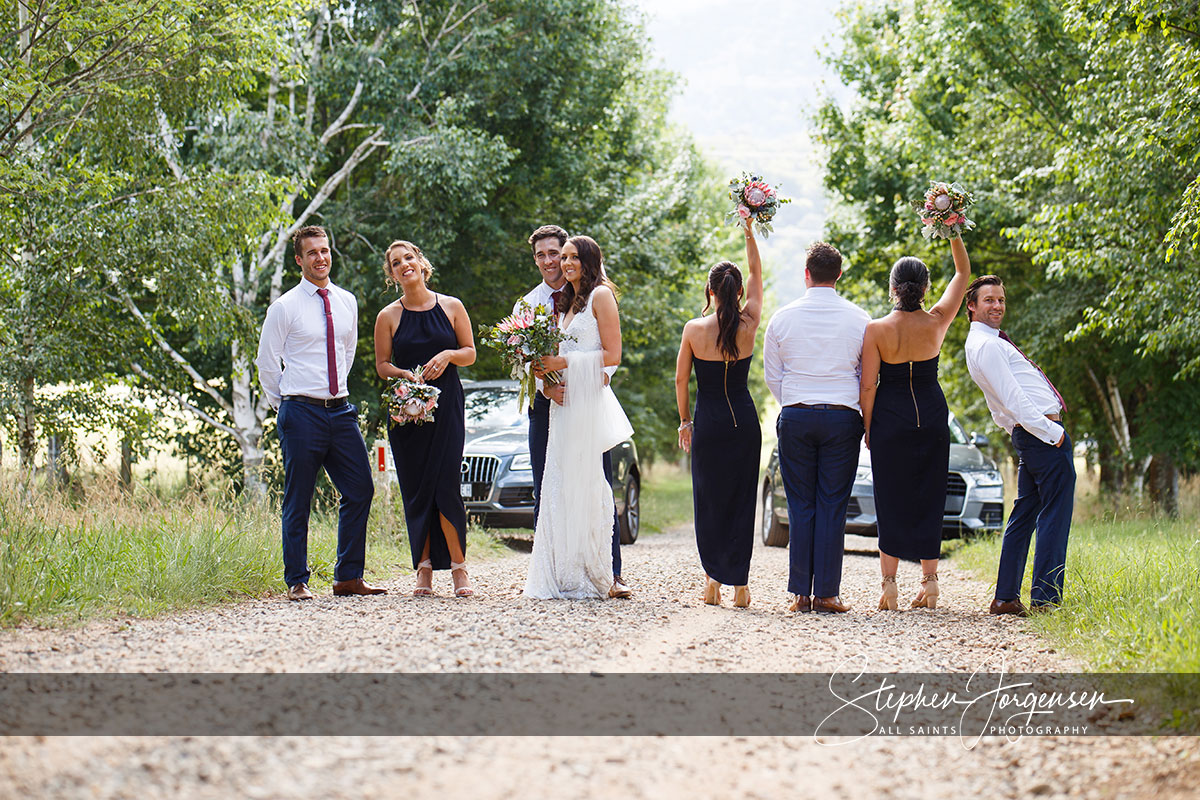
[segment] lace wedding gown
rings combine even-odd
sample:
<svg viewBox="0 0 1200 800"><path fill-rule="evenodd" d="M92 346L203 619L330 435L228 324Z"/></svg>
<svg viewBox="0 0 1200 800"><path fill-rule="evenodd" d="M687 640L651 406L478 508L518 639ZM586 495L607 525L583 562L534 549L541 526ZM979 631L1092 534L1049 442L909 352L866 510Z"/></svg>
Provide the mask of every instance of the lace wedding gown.
<svg viewBox="0 0 1200 800"><path fill-rule="evenodd" d="M614 507L611 489L602 472L602 454L633 434L632 428L610 387L603 385L603 356L598 324L592 312L592 293L584 307L563 331L574 338L563 341L559 350L569 363L564 377L567 387L564 405L551 404L545 471L541 488L541 502L525 596L541 599L583 599L606 598L613 579L612 560L612 524Z"/></svg>

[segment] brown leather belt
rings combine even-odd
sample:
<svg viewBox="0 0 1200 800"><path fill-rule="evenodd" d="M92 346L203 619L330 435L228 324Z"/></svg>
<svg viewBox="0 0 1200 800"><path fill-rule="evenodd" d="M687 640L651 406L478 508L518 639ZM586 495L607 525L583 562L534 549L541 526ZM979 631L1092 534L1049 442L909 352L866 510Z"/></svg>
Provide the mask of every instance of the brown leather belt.
<svg viewBox="0 0 1200 800"><path fill-rule="evenodd" d="M344 396L326 399L312 397L301 395L288 395L281 398L284 400L301 402L307 404L325 407L326 408L339 408L348 404L348 398Z"/></svg>

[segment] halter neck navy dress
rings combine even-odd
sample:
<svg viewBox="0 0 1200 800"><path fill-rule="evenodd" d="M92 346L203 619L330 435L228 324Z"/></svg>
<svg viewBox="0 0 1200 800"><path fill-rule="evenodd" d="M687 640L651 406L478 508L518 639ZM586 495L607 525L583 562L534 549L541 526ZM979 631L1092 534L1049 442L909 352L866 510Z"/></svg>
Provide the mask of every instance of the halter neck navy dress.
<svg viewBox="0 0 1200 800"><path fill-rule="evenodd" d="M692 440L692 474L695 529L699 554L705 574L724 585L742 586L747 584L753 546L761 436L758 413L747 385L752 355L739 360L729 362L692 359L698 383Z"/></svg>
<svg viewBox="0 0 1200 800"><path fill-rule="evenodd" d="M401 490L414 570L418 563L427 540L430 544L430 559L435 570L450 568L450 556L438 514L446 517L458 533L460 548L466 553L466 511L460 492L461 467L465 438L464 395L456 366L450 363L443 374L428 383L441 390L432 423L398 425L390 422L388 434ZM411 369L424 364L440 351L458 348L456 332L439 301L431 309L420 311L404 308L392 342L392 364L403 369Z"/></svg>
<svg viewBox="0 0 1200 800"><path fill-rule="evenodd" d="M939 360L936 356L930 360L895 364L882 362L870 430L870 448L879 550L885 554L907 560L939 559L946 499L950 439L947 404L937 379Z"/></svg>

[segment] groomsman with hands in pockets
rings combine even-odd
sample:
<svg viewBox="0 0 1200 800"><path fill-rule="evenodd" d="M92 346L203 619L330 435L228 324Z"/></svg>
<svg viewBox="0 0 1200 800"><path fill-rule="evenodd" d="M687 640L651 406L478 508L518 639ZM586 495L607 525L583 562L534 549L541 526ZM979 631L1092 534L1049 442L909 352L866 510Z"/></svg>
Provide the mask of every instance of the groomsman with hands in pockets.
<svg viewBox="0 0 1200 800"><path fill-rule="evenodd" d="M554 311L559 294L567 282L561 268L561 251L568 238L566 231L557 225L543 225L535 230L528 239L542 281L521 299L531 307L543 305ZM534 482L534 515L535 525L540 510L541 486L544 472L549 431L550 401L563 405L566 385L546 386L539 377L536 381L538 390L531 401L529 412L529 446ZM619 522L614 509L612 550L614 578L609 594L613 598L628 598L633 595L621 576L621 563ZM605 452L603 459L604 477L611 483L612 477L611 453ZM617 367L604 367L606 383ZM514 314L518 310L521 300L514 305Z"/></svg>
<svg viewBox="0 0 1200 800"><path fill-rule="evenodd" d="M835 286L842 273L842 256L835 247L818 241L807 250L805 276L806 294L775 312L766 329L764 352L764 370L768 388L783 407L777 422L780 470L787 498L789 519L789 592L796 596L789 610L841 613L850 609L840 598L846 512L858 462L859 447L864 431L859 395L863 340L870 315L837 294Z"/></svg>
<svg viewBox="0 0 1200 800"><path fill-rule="evenodd" d="M1071 440L1061 422L1066 403L1044 372L1016 346L1000 326L1007 310L1003 281L995 275L984 275L972 281L965 296L970 326L964 352L970 375L983 392L994 421L1009 433L1019 456L1017 496L1003 535L995 596L989 613L1026 616L1029 612L1019 598L1031 536L1037 530L1031 589L1032 611L1051 610L1061 604L1068 536L1072 518L1076 477Z"/></svg>
<svg viewBox="0 0 1200 800"><path fill-rule="evenodd" d="M374 491L367 450L357 423L357 408L348 402L347 377L357 348L357 301L353 294L330 282L331 254L327 233L319 226L304 226L293 233L294 257L302 272L302 281L269 306L261 334L256 362L264 395L275 409L285 471L282 516L283 559L288 599L298 601L314 598L308 587L307 540L312 497L318 474L323 467L340 494L337 551L333 588L334 596L383 594L387 591L363 581L367 521Z"/></svg>

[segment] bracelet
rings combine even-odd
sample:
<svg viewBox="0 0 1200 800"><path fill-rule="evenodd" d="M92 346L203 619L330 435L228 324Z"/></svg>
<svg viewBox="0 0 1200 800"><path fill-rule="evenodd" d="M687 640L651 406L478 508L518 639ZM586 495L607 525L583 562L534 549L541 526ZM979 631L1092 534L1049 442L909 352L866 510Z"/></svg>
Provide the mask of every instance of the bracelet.
<svg viewBox="0 0 1200 800"><path fill-rule="evenodd" d="M684 420L679 424L678 432L682 433L685 429L690 430L693 428L693 420Z"/></svg>

